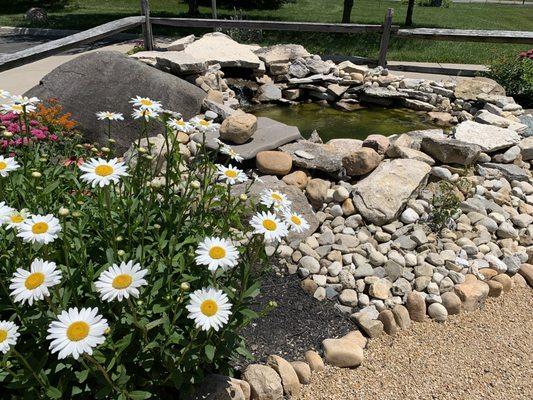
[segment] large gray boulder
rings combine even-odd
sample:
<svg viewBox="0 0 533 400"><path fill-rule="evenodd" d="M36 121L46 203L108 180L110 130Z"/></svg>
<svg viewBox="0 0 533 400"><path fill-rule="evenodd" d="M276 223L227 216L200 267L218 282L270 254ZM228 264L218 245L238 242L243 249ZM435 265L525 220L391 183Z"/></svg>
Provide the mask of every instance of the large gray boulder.
<svg viewBox="0 0 533 400"><path fill-rule="evenodd" d="M445 164L451 164L470 165L476 161L480 155L481 149L477 144L468 143L458 140L446 138L440 138L426 137L422 139L421 146L421 150L435 159Z"/></svg>
<svg viewBox="0 0 533 400"><path fill-rule="evenodd" d="M507 128L503 128L496 126L483 124L472 121L464 121L454 127L453 131L455 139L468 143L477 145L484 151L489 153L508 148L516 144L520 141L520 135L514 130Z"/></svg>
<svg viewBox="0 0 533 400"><path fill-rule="evenodd" d="M369 175L357 183L354 188L353 194L354 202L361 215L371 222L377 225L383 225L397 219L410 197L414 195L425 183L432 168L427 163L412 159L395 159L393 160L385 160Z"/></svg>
<svg viewBox="0 0 533 400"><path fill-rule="evenodd" d="M65 111L72 113L72 118L78 122L86 141L106 144L105 122L98 121L95 114L100 111L123 112L125 121L114 123L115 127L112 131L112 136L117 142L117 150L126 151L132 142L137 139L141 128L141 122L131 119L132 107L128 100L137 95L160 101L164 108L181 113L186 119L200 113L203 99L206 95L204 91L194 85L172 75L158 70L118 52L108 51L98 51L83 55L61 65L42 78L40 84L29 90L25 95L36 96L41 99L57 98ZM163 132L163 128L153 124L150 137Z"/></svg>
<svg viewBox="0 0 533 400"><path fill-rule="evenodd" d="M471 79L462 79L456 85L454 94L457 98L465 100L477 100L480 95L506 96L505 89L495 81L489 78L483 77L476 77Z"/></svg>

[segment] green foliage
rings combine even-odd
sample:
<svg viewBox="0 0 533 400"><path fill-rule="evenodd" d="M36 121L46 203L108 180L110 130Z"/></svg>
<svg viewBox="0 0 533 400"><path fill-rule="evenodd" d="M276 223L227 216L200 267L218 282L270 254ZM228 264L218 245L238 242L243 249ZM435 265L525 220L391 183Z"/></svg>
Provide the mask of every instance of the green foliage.
<svg viewBox="0 0 533 400"><path fill-rule="evenodd" d="M177 135L167 127L163 156L166 167L163 178L155 179L152 150L140 147L140 138L148 137L154 124L166 124L169 114L163 113L160 117L144 124L129 175L106 187L92 187L80 180L81 172L74 161L97 155L106 158L113 156L113 140L107 148L85 147L73 136L53 144L36 144L17 148L15 156L22 166L1 179L0 201L18 210L27 209L33 214L52 214L58 217L62 228L57 239L50 244L30 244L17 237L16 230L0 226L0 320L11 320L19 326L20 338L7 354L0 354L0 384L3 399L121 399L176 398L188 392L192 384L199 383L207 372L231 374L230 359L248 355L238 331L258 315L249 308L261 288L256 274L252 274L252 267L263 264L266 258L262 236L252 235L250 225L244 221L254 209L244 198L231 196L229 185L216 183L213 155L201 144L194 158L188 159L178 151ZM60 359L49 351L48 326L60 312L71 307L96 307L109 324L104 343L94 348L92 356L85 354L77 360L71 357ZM16 268L28 270L31 262L37 258L55 262L62 272L61 284L50 289L50 296L30 304L15 303L8 287ZM133 260L149 271L138 299L103 301L95 289L95 282L111 265ZM219 330L200 330L188 316L189 292L205 287L213 287L223 291L232 305L230 320ZM200 240L214 236L227 238L238 246L240 260L238 266L226 271L219 269L213 272L195 262L195 251Z"/></svg>
<svg viewBox="0 0 533 400"><path fill-rule="evenodd" d="M217 7L223 8L236 9L265 9L272 10L281 8L284 4L289 3L293 3L297 0L217 0ZM199 3L201 5L211 7L211 0L200 0Z"/></svg>
<svg viewBox="0 0 533 400"><path fill-rule="evenodd" d="M449 8L452 2L451 0L417 0L416 4L419 6L424 7L438 7Z"/></svg>
<svg viewBox="0 0 533 400"><path fill-rule="evenodd" d="M456 192L456 187L450 182L443 180L439 182L437 191L432 198L430 218L429 217L430 226L434 232L439 232L448 226L453 216L459 209L460 200Z"/></svg>
<svg viewBox="0 0 533 400"><path fill-rule="evenodd" d="M505 88L507 95L512 96L525 107L533 106L533 60L526 58L520 58L516 56L504 56L494 60L490 65L489 71L484 75L495 80Z"/></svg>

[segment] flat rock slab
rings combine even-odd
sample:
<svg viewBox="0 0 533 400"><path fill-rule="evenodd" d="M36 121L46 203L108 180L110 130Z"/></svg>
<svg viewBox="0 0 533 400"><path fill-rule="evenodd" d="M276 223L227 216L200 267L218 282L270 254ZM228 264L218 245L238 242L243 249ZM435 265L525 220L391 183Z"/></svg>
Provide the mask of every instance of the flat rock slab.
<svg viewBox="0 0 533 400"><path fill-rule="evenodd" d="M275 63L285 63L294 60L298 58L304 58L312 56L303 46L296 44L279 44L273 46L260 48L255 50L254 53L263 61L268 65Z"/></svg>
<svg viewBox="0 0 533 400"><path fill-rule="evenodd" d="M473 121L464 121L456 126L454 129L454 135L455 139L465 142L478 145L484 151L490 153L498 150L507 148L512 146L520 141L520 136L515 130L485 124L481 124Z"/></svg>
<svg viewBox="0 0 533 400"><path fill-rule="evenodd" d="M355 185L353 193L354 203L361 214L368 220L377 225L383 225L396 220L410 197L419 190L421 186L425 183L432 168L427 163L412 159L395 159L384 161L369 175Z"/></svg>
<svg viewBox="0 0 533 400"><path fill-rule="evenodd" d="M528 181L531 177L531 172L521 168L518 166L513 164L509 164L495 163L490 162L488 163L481 164L482 168L494 169L499 171L508 181L518 180L516 181Z"/></svg>
<svg viewBox="0 0 533 400"><path fill-rule="evenodd" d="M160 101L164 108L181 113L185 119L200 113L202 102L206 95L204 91L193 84L114 51L96 51L78 57L61 65L42 78L40 84L29 90L25 95L37 97L41 99L57 98L63 107L63 111L72 113L72 118L77 121L86 141L107 144L106 125L105 121L98 121L95 114L100 111L107 110L123 113L125 120L116 125L112 132L112 136L117 142L117 150L123 152L127 150L133 141L137 140L142 128L142 122L131 119L132 107L128 100L137 95ZM164 126L151 123L151 137L164 132Z"/></svg>
<svg viewBox="0 0 533 400"><path fill-rule="evenodd" d="M296 240L303 240L315 232L319 225L318 220L305 194L297 187L293 185L288 185L283 181L272 175L266 175L261 177L261 181L257 180L249 187L249 194L255 203L259 202L261 194L265 189L270 189L279 191L285 194L291 202L291 209L295 212L302 215L310 225L309 229L301 233L291 232L288 237L288 242ZM238 196L244 192L249 183L245 182L232 187L232 195Z"/></svg>
<svg viewBox="0 0 533 400"><path fill-rule="evenodd" d="M465 100L477 100L480 95L506 96L504 88L495 81L489 78L483 77L476 77L471 79L465 79L458 81L454 93L457 98Z"/></svg>
<svg viewBox="0 0 533 400"><path fill-rule="evenodd" d="M257 129L249 141L240 145L230 145L231 148L246 160L254 158L260 151L270 150L275 149L287 143L297 140L303 139L297 127L287 125L265 117L257 117ZM219 145L215 139L219 139L219 131L206 133L206 144L209 149L218 149ZM194 135L193 140L199 142L203 141L201 135Z"/></svg>
<svg viewBox="0 0 533 400"><path fill-rule="evenodd" d="M290 154L295 165L303 168L319 170L331 174L338 172L342 169L342 158L345 153L333 146L326 144L314 143L307 140L300 140L300 141L282 146L280 150Z"/></svg>

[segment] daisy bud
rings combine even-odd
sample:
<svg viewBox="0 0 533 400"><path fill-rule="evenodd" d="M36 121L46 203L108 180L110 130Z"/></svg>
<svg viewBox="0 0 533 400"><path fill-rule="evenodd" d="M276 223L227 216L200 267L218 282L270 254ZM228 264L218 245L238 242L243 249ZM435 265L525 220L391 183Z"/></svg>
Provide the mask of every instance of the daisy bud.
<svg viewBox="0 0 533 400"><path fill-rule="evenodd" d="M180 290L184 291L185 292L190 290L190 286L189 283L185 282L182 282L180 286Z"/></svg>
<svg viewBox="0 0 533 400"><path fill-rule="evenodd" d="M144 303L143 302L142 300L139 300L135 303L138 303L136 304L140 306Z"/></svg>
<svg viewBox="0 0 533 400"><path fill-rule="evenodd" d="M121 257L123 257L125 255L125 251L121 249L117 251L117 255Z"/></svg>
<svg viewBox="0 0 533 400"><path fill-rule="evenodd" d="M35 171L31 173L31 176L34 178L39 178L43 175L40 172L36 171Z"/></svg>
<svg viewBox="0 0 533 400"><path fill-rule="evenodd" d="M103 147L102 146L101 151L105 153L109 153L111 150L107 147Z"/></svg>
<svg viewBox="0 0 533 400"><path fill-rule="evenodd" d="M166 295L165 298L165 300L170 300L171 298L171 296L170 295Z"/></svg>
<svg viewBox="0 0 533 400"><path fill-rule="evenodd" d="M277 302L275 301L269 301L268 306L271 308L277 308L278 306Z"/></svg>
<svg viewBox="0 0 533 400"><path fill-rule="evenodd" d="M154 157L153 156L149 154L145 154L144 157L146 160L153 160Z"/></svg>
<svg viewBox="0 0 533 400"><path fill-rule="evenodd" d="M117 236L115 239L116 242L119 242L123 241L123 237L121 236Z"/></svg>
<svg viewBox="0 0 533 400"><path fill-rule="evenodd" d="M59 215L63 217L68 216L70 212L68 208L62 207L59 210Z"/></svg>
<svg viewBox="0 0 533 400"><path fill-rule="evenodd" d="M80 144L77 144L75 147L79 149L82 149L84 146Z"/></svg>
<svg viewBox="0 0 533 400"><path fill-rule="evenodd" d="M158 224L154 224L154 228L156 229L160 229L162 227Z"/></svg>
<svg viewBox="0 0 533 400"><path fill-rule="evenodd" d="M4 137L9 138L13 137L13 133L9 132L10 131L5 131L3 134Z"/></svg>
<svg viewBox="0 0 533 400"><path fill-rule="evenodd" d="M92 147L90 150L91 152L96 153L98 152L98 149L96 147Z"/></svg>
<svg viewBox="0 0 533 400"><path fill-rule="evenodd" d="M72 212L72 216L76 218L81 217L81 212L77 211L73 211L75 212Z"/></svg>
<svg viewBox="0 0 533 400"><path fill-rule="evenodd" d="M144 147L139 147L138 152L142 154L144 154L148 152L148 150Z"/></svg>
<svg viewBox="0 0 533 400"><path fill-rule="evenodd" d="M199 181L196 180L191 182L191 187L194 189L199 189L201 185Z"/></svg>
<svg viewBox="0 0 533 400"><path fill-rule="evenodd" d="M107 335L111 332L111 329L108 327L109 328L105 329L104 334Z"/></svg>
<svg viewBox="0 0 533 400"><path fill-rule="evenodd" d="M108 141L108 143L112 144L116 143L116 140L111 138L109 138Z"/></svg>
<svg viewBox="0 0 533 400"><path fill-rule="evenodd" d="M42 157L38 160L41 162L46 162L49 160L45 157Z"/></svg>
<svg viewBox="0 0 533 400"><path fill-rule="evenodd" d="M247 195L243 193L244 194L242 194L239 196L240 200L244 202L245 201L249 198L248 197Z"/></svg>

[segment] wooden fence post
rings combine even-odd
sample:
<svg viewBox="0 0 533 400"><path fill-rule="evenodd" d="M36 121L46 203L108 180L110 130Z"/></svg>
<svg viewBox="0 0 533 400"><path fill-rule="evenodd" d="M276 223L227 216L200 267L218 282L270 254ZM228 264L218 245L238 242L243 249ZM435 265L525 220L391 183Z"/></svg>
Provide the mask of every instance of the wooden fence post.
<svg viewBox="0 0 533 400"><path fill-rule="evenodd" d="M382 27L383 29L381 38L379 54L378 59L378 65L384 68L387 66L387 53L389 44L393 14L393 8L388 8Z"/></svg>
<svg viewBox="0 0 533 400"><path fill-rule="evenodd" d="M213 19L217 19L217 5L216 0L211 0L212 8L212 17Z"/></svg>
<svg viewBox="0 0 533 400"><path fill-rule="evenodd" d="M141 0L141 13L145 18L142 27L144 46L145 51L152 51L154 47L153 35L152 31L152 27L150 19L150 9L149 0Z"/></svg>

